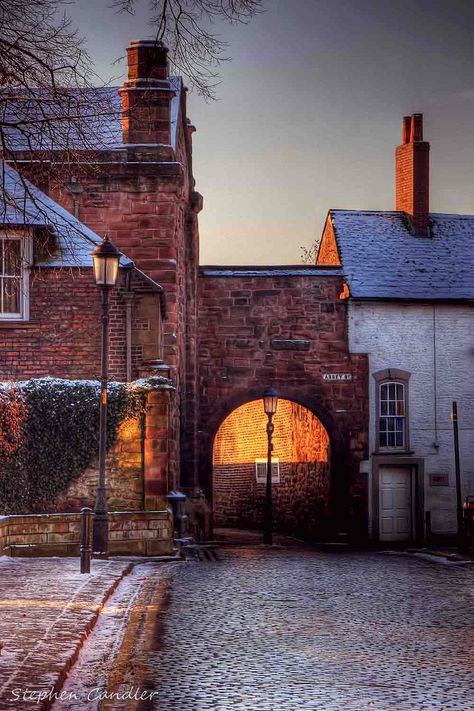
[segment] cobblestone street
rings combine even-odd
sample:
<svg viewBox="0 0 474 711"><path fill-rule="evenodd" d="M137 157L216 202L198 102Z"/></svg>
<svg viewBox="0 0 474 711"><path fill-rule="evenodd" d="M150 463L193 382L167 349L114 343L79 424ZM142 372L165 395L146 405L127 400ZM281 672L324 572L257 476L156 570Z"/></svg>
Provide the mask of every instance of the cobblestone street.
<svg viewBox="0 0 474 711"><path fill-rule="evenodd" d="M148 680L157 691L154 708L163 711L247 710L252 711L297 711L353 709L436 710L474 710L473 632L474 575L472 569L441 566L394 555L347 553L327 553L287 548L269 550L250 548L221 549L218 563L189 563L173 569L169 590L169 608L157 630L157 651L148 654L153 679Z"/></svg>

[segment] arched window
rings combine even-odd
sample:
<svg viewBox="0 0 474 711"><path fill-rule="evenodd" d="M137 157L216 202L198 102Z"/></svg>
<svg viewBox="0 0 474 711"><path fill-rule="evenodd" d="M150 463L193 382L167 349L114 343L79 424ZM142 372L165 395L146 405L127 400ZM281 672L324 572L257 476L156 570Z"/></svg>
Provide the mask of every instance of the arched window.
<svg viewBox="0 0 474 711"><path fill-rule="evenodd" d="M376 449L380 451L391 451L395 450L406 451L408 447L408 381L410 374L396 369L390 369L373 374L376 381Z"/></svg>

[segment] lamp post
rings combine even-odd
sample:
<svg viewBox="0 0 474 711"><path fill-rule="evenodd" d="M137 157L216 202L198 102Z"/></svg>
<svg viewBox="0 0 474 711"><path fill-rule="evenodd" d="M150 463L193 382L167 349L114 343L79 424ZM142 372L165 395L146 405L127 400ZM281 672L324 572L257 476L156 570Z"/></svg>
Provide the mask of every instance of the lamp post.
<svg viewBox="0 0 474 711"><path fill-rule="evenodd" d="M263 406L268 419L267 426L267 459L266 482L264 517L264 523L263 540L264 544L272 545L273 539L273 522L272 499L272 438L274 427L272 419L277 410L278 400L278 392L273 388L267 388L263 394Z"/></svg>
<svg viewBox="0 0 474 711"><path fill-rule="evenodd" d="M107 413L108 354L109 302L109 291L116 285L121 254L106 235L102 242L95 247L92 253L94 273L96 285L101 289L102 305L101 370L100 424L99 431L99 479L94 512L93 537L93 553L104 556L108 555L108 518L105 475L106 457Z"/></svg>

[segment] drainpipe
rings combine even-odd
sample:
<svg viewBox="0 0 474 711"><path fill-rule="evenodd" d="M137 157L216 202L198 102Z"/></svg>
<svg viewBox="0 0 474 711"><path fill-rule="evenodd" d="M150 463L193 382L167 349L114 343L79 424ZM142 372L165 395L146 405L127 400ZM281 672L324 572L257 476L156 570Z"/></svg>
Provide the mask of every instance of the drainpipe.
<svg viewBox="0 0 474 711"><path fill-rule="evenodd" d="M437 450L439 449L438 432L437 403L437 365L436 342L436 307L433 303L432 310L432 321L433 327L432 326L433 339L433 378L434 400L434 438L433 447Z"/></svg>
<svg viewBox="0 0 474 711"><path fill-rule="evenodd" d="M126 379L129 383L132 379L132 299L131 295L126 301Z"/></svg>

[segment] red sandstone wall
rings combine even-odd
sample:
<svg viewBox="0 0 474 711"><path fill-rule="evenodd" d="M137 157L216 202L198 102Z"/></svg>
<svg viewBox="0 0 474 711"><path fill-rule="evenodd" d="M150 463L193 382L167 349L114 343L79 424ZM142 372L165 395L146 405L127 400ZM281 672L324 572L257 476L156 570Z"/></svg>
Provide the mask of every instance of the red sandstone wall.
<svg viewBox="0 0 474 711"><path fill-rule="evenodd" d="M261 276L207 276L203 269L199 284L199 303L200 325L199 333L200 431L200 478L208 493L212 492L212 453L214 436L225 417L237 406L260 397L264 388L269 385L276 387L283 398L297 402L311 410L323 422L331 441L332 463L331 506L335 526L366 531L367 493L365 477L359 474L359 463L366 455L368 419L368 369L366 356L349 354L347 342L347 304L338 297L343 289L343 278L338 276L304 276L282 276L269 274ZM352 380L340 382L322 379L326 373L350 373ZM300 341L286 346L282 343L286 338Z"/></svg>

